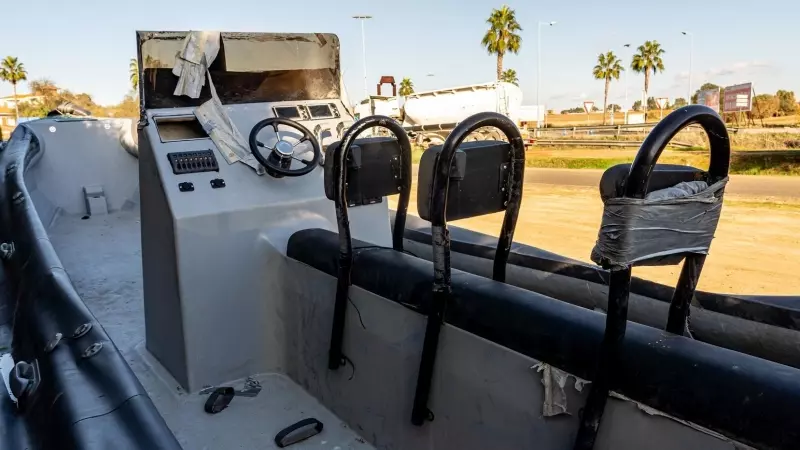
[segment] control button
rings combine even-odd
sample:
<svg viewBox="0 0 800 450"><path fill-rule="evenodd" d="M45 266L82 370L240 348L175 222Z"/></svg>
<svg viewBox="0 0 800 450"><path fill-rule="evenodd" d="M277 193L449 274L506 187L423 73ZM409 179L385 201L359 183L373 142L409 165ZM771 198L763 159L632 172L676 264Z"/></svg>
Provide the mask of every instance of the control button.
<svg viewBox="0 0 800 450"><path fill-rule="evenodd" d="M212 179L210 182L212 188L216 189L220 188L224 188L226 185L224 180L220 178L215 178L217 179Z"/></svg>
<svg viewBox="0 0 800 450"><path fill-rule="evenodd" d="M182 192L187 192L194 191L194 186L192 182L182 182L178 184L179 190Z"/></svg>

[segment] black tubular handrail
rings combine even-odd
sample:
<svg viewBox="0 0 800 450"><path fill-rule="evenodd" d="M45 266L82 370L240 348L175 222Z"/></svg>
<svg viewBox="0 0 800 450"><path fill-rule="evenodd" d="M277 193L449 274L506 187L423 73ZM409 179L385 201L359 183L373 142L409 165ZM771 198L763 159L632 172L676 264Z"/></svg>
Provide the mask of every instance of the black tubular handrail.
<svg viewBox="0 0 800 450"><path fill-rule="evenodd" d="M494 259L493 280L505 282L506 265L521 204L525 157L525 147L518 128L508 117L492 112L485 112L471 116L460 123L450 134L444 143L434 170L431 194L430 210L434 274L432 304L428 312L427 324L412 413L412 424L419 426L434 417L427 406L441 325L444 319L445 306L452 296L451 279L450 242L446 224L446 208L450 177L450 170L457 150L463 141L474 131L483 127L496 127L504 133L510 144L510 171L506 211Z"/></svg>
<svg viewBox="0 0 800 450"><path fill-rule="evenodd" d="M394 134L400 145L400 165L401 175L399 196L392 237L393 249L403 252L403 238L411 187L411 145L408 137L400 124L387 116L368 116L354 123L345 133L339 146L334 149L333 172L335 177L334 194L339 240L339 261L336 292L328 366L330 370L335 370L345 363L342 351L342 344L344 333L345 319L353 257L347 198L347 160L352 146L358 136L367 129L375 127L385 128Z"/></svg>
<svg viewBox="0 0 800 450"><path fill-rule="evenodd" d="M693 124L699 124L704 130L708 136L710 148L710 162L708 172L711 183L718 181L728 175L730 160L730 141L725 123L713 109L702 105L689 105L674 111L658 123L653 129L642 144L631 166L625 185L625 197L634 198L642 198L646 195L650 177L660 155L674 136L683 129Z"/></svg>
<svg viewBox="0 0 800 450"><path fill-rule="evenodd" d="M625 180L624 197L642 199L646 196L650 179L659 157L671 139L684 128L696 123L702 126L709 139L711 157L706 179L710 185L727 177L730 163L730 142L724 122L713 109L700 105L690 105L674 111L655 126L640 148ZM619 357L619 350L626 331L628 302L632 270L632 265L606 267L610 271L608 304L605 331L600 350L596 372L580 420L574 450L591 450L594 445ZM698 253L687 253L671 301L665 331L682 336L686 328L691 303L706 256Z"/></svg>

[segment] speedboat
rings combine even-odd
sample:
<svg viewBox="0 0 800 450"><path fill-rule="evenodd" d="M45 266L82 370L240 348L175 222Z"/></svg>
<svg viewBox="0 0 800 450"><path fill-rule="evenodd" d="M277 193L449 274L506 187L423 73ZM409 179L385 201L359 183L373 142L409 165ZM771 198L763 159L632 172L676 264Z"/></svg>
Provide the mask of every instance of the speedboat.
<svg viewBox="0 0 800 450"><path fill-rule="evenodd" d="M409 138L400 125L389 117L371 116L355 121L342 94L338 37L324 33L142 32L137 33L140 115L138 121L55 116L18 125L0 154L0 257L3 265L0 315L2 443L6 449L631 449L800 449L800 345L795 298L716 294L695 290L722 209L730 155L726 127L715 112L699 104L677 109L655 127L632 164L608 169L600 183L605 215L591 254L596 266L513 242L522 197L525 151L519 128L501 113L481 112L459 123L443 144L428 148L413 167ZM711 165L707 170L656 164L661 151L679 130L698 123L710 137ZM636 265L684 264L674 288L634 278ZM447 221L501 212L505 218L496 238L449 225ZM409 215L412 171L418 171L417 218ZM469 141L471 132L493 126L501 140ZM399 194L398 207L390 211L387 198Z"/></svg>

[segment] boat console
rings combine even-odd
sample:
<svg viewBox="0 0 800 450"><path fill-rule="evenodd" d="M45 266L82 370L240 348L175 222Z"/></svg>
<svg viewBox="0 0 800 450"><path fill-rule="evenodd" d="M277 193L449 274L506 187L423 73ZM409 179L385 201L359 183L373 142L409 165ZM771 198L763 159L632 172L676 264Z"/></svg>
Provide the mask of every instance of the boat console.
<svg viewBox="0 0 800 450"><path fill-rule="evenodd" d="M147 348L182 386L192 391L217 383L283 367L286 362L268 350L281 323L265 309L264 299L280 294L267 282L277 263L264 252L266 246L285 252L285 239L278 237L304 224L336 229L334 207L324 196L322 164L326 150L353 123L340 94L337 38L333 35L266 35L269 39L260 43L261 60L250 58L252 42L240 33L221 33L219 53L207 72L206 82L196 99L172 95L178 83L171 63L159 55L179 53L186 34L169 33L140 33L140 48L143 53L142 114L139 125L143 268ZM377 243L389 242L387 204L380 198L355 212L357 234ZM284 60L285 67L264 55L280 54L299 46L299 58ZM292 91L290 87L306 83L305 92ZM375 228L373 220L385 226Z"/></svg>

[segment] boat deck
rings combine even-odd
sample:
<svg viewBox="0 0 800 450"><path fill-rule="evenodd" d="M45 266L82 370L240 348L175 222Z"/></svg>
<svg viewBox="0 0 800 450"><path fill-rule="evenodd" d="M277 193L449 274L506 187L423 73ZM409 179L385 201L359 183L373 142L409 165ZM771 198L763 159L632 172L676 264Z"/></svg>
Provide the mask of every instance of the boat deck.
<svg viewBox="0 0 800 450"><path fill-rule="evenodd" d="M313 417L321 421L325 427L319 435L291 446L292 449L369 449L374 448L291 379L282 374L253 374L263 387L257 398L235 397L227 409L213 416L204 412L205 395L185 392L144 349L145 330L144 325L139 210L131 209L82 220L80 216L60 216L48 232L52 242L77 291L124 356L182 446L187 449L276 449L273 439L278 431L302 419ZM228 384L240 389L243 383L239 380Z"/></svg>

